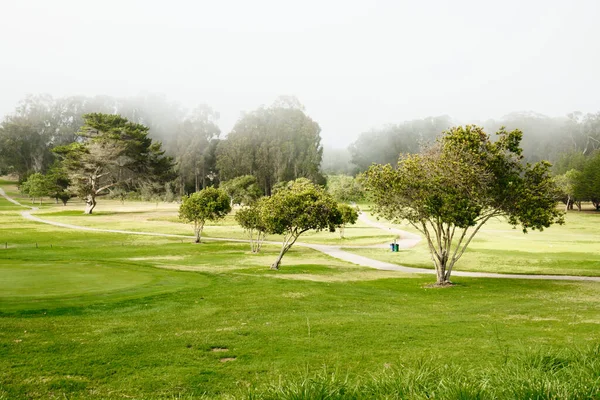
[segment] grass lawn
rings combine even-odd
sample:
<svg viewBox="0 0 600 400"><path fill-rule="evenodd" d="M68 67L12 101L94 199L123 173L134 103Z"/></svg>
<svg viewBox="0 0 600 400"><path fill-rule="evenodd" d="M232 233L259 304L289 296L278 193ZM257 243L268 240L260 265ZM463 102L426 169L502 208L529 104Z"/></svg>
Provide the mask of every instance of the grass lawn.
<svg viewBox="0 0 600 400"><path fill-rule="evenodd" d="M357 267L306 248L295 247L284 258L281 272L267 270L279 247L266 245L261 255L251 255L247 243L208 242L198 246L178 239L73 231L22 220L19 211L0 199L0 243L10 243L8 249L0 248L0 399L129 398L145 399L243 396L251 388L271 394L249 398L356 398L304 392L296 397L267 389L281 382L295 382L305 376L340 377L352 381L385 375L390 371L419 371L424 362L439 374L449 368L464 379L488 382L474 377L481 371L495 371L530 350L559 354L564 349L590 348L600 343L600 296L598 283L505 280L457 278L457 286L446 289L425 288L432 276L406 275ZM48 204L41 210L62 221L71 218L113 228L108 217L142 229L156 210L108 210L88 218L61 212L63 208ZM600 377L600 349L586 368L592 376ZM355 237L347 242L375 239L376 232L362 234L357 227ZM593 238L593 223L581 216L580 227ZM541 357L543 369L569 359ZM489 240L476 243L482 249L499 250L487 232ZM530 252L543 256L544 238ZM435 394L433 398L477 398L456 395ZM416 385L422 396L429 389ZM529 369L515 369L529 376ZM363 398L384 397L365 394Z"/></svg>
<svg viewBox="0 0 600 400"><path fill-rule="evenodd" d="M455 266L455 270L492 272L501 273L600 276L600 228L600 212L589 211L585 212L571 211L566 216L566 222L563 226L555 225L542 231L530 231L524 235L520 229L513 229L506 221L499 219L488 222L475 237L465 253ZM384 249L362 249L348 248L344 250L375 259L407 266L434 269L425 240L423 239L415 248L394 253ZM407 225L402 225L398 228L417 233L415 229Z"/></svg>

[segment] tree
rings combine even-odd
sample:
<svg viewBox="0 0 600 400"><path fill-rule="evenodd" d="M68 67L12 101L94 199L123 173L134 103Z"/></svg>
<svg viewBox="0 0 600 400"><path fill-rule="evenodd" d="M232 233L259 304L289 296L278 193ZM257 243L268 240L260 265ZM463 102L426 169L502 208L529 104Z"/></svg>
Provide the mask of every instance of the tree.
<svg viewBox="0 0 600 400"><path fill-rule="evenodd" d="M531 165L522 163L522 151L519 145L523 134L518 130L508 131L501 129L498 133L498 139L493 142L481 127L474 126L454 127L444 132L437 142L420 154L401 156L396 169L389 165L373 165L364 175L364 183L374 202L374 209L377 214L397 222L406 220L425 236L437 274L437 285L449 285L452 269L479 230L490 218L504 216L512 226L521 225L524 232L531 228L541 230L555 223L563 223L563 215L556 207L557 189L549 173L549 163L541 162Z"/></svg>
<svg viewBox="0 0 600 400"><path fill-rule="evenodd" d="M171 149L172 153L176 154L177 170L181 183L181 195L186 187L196 192L209 185L207 181L211 173L216 174L216 161L214 157L214 144L220 134L220 130L217 124L219 115L206 105L197 108L178 125L175 134Z"/></svg>
<svg viewBox="0 0 600 400"><path fill-rule="evenodd" d="M593 154L596 150L600 149L600 112L596 113L597 114L589 113L584 115L579 112L575 112L568 115L568 121L566 125L567 140L564 141L563 146L587 156Z"/></svg>
<svg viewBox="0 0 600 400"><path fill-rule="evenodd" d="M301 234L310 230L318 231L326 229L334 233L336 227L341 224L341 214L334 199L320 187L305 179L299 179L289 183L286 188L278 191L266 200L262 209L262 217L268 234L278 234L284 236L280 253L275 262L271 265L271 269L278 270L284 255L293 245Z"/></svg>
<svg viewBox="0 0 600 400"><path fill-rule="evenodd" d="M262 192L258 185L255 177L251 175L243 175L221 183L220 187L230 196L232 204L245 205L250 205L262 196Z"/></svg>
<svg viewBox="0 0 600 400"><path fill-rule="evenodd" d="M393 124L387 125L381 128L362 133L355 142L349 146L349 151L351 155L351 161L355 166L355 172L361 172L366 170L371 164L376 163L384 164L396 162L400 153L414 153L418 152L422 145L434 140L437 134L443 130L447 129L452 125L450 117L446 116L439 116L403 122L399 124Z"/></svg>
<svg viewBox="0 0 600 400"><path fill-rule="evenodd" d="M564 149L567 141L566 126L567 118L562 117L556 118L547 116L536 112L527 111L525 112L513 112L503 116L499 121L489 120L484 122L485 129L494 132L505 126L507 130L518 129L523 132L523 138L520 146L523 150L524 159L529 162L535 162L543 160L550 160L554 162L557 160L559 152Z"/></svg>
<svg viewBox="0 0 600 400"><path fill-rule="evenodd" d="M346 175L333 175L327 177L327 191L333 196L335 200L346 203L349 202L355 202L364 199L364 190L358 180L353 177Z"/></svg>
<svg viewBox="0 0 600 400"><path fill-rule="evenodd" d="M47 190L49 196L55 198L57 203L60 199L65 207L68 201L72 197L68 189L70 185L70 182L67 171L63 168L61 163L55 162L50 168L45 177L45 182Z"/></svg>
<svg viewBox="0 0 600 400"><path fill-rule="evenodd" d="M581 188L577 187L577 183L581 180L581 172L575 169L571 169L565 173L554 177L554 181L560 192L560 198L565 204L565 212L570 209L572 209L574 204L577 206L579 211L581 211L582 196L584 196L581 192Z"/></svg>
<svg viewBox="0 0 600 400"><path fill-rule="evenodd" d="M200 191L187 196L183 196L181 205L179 211L179 218L186 222L194 224L195 239L195 243L200 243L203 228L206 221L216 221L222 219L231 211L230 200L226 193L222 190L211 187L208 187Z"/></svg>
<svg viewBox="0 0 600 400"><path fill-rule="evenodd" d="M597 151L596 153L587 158L580 174L576 177L573 189L579 199L591 201L596 209L600 211L600 151Z"/></svg>
<svg viewBox="0 0 600 400"><path fill-rule="evenodd" d="M358 212L357 208L344 203L338 204L338 209L341 215L341 222L338 226L340 234L340 238L344 239L345 228L347 224L355 224L358 218Z"/></svg>
<svg viewBox="0 0 600 400"><path fill-rule="evenodd" d="M4 120L0 126L0 166L8 172L16 174L20 182L24 181L30 173L42 173L47 165L52 161L52 154L47 146L46 139L41 135L33 124L26 119L19 117L9 117Z"/></svg>
<svg viewBox="0 0 600 400"><path fill-rule="evenodd" d="M153 143L148 136L148 128L143 125L131 122L119 115L94 113L84 115L84 125L78 133L79 141L55 148L54 152L59 155L78 196L86 201L85 214L91 214L96 204L97 197L108 194L111 189L119 186L133 188L143 183L154 181L163 182L172 178L172 162L170 158L165 156L160 143Z"/></svg>
<svg viewBox="0 0 600 400"><path fill-rule="evenodd" d="M221 141L217 153L217 165L222 182L243 175L252 175L256 177L259 186L265 195L270 195L275 184L279 182L285 182L303 177L320 184L326 182L320 171L323 150L321 145L320 128L318 124L305 114L302 108L296 105L296 102L289 98L278 99L275 105L269 108L261 108L245 115L238 121L225 140Z"/></svg>
<svg viewBox="0 0 600 400"><path fill-rule="evenodd" d="M29 196L32 200L32 203L37 197L39 200L39 204L42 205L42 197L47 196L48 194L48 190L46 180L43 174L39 173L34 173L28 177L26 181L21 185L21 191Z"/></svg>
<svg viewBox="0 0 600 400"><path fill-rule="evenodd" d="M335 148L331 146L324 145L323 150L323 154L321 166L322 172L327 175L350 175L354 173L356 167L351 162L351 155L349 150L347 147L343 148Z"/></svg>
<svg viewBox="0 0 600 400"><path fill-rule="evenodd" d="M55 99L49 95L39 95L35 96L28 96L19 103L14 112L5 119L0 128L0 164L19 176L20 182L29 174L36 172L45 173L55 160L52 148L74 142L77 138L76 133L83 124L82 116L91 105L91 100L80 96Z"/></svg>
<svg viewBox="0 0 600 400"><path fill-rule="evenodd" d="M249 206L238 210L236 213L235 218L238 223L249 235L252 253L258 253L266 236L266 226L263 218L264 214L264 208L267 197L263 197Z"/></svg>
<svg viewBox="0 0 600 400"><path fill-rule="evenodd" d="M567 151L569 152L564 152L558 156L557 161L554 163L552 168L554 173L557 175L564 174L568 171L573 170L577 170L581 171L586 163L586 156L582 153L578 151Z"/></svg>

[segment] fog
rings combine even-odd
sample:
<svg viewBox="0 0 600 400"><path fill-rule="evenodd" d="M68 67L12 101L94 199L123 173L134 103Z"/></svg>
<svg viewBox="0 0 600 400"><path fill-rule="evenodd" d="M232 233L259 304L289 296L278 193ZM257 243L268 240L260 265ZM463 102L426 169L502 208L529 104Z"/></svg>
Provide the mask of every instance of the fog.
<svg viewBox="0 0 600 400"><path fill-rule="evenodd" d="M531 110L554 117L573 111L591 112L598 110L600 55L598 49L600 4L597 0L563 1L516 1L492 2L470 1L316 1L290 2L273 0L239 1L175 1L110 0L93 3L74 0L1 1L0 50L0 117L13 111L19 100L30 94L48 93L55 97L108 95L118 97L136 96L141 93L160 93L190 109L206 103L220 114L219 125L225 135L243 112L271 103L280 95L295 95L304 105L308 114L321 125L324 145L344 147L370 128L435 115L448 115L462 122L498 118L510 112Z"/></svg>

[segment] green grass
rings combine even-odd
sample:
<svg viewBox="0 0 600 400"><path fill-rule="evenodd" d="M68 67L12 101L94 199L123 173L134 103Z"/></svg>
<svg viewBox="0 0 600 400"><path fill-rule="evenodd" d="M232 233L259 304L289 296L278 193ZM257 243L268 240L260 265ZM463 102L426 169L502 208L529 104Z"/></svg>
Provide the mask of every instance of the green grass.
<svg viewBox="0 0 600 400"><path fill-rule="evenodd" d="M405 365L398 367L387 366L381 371L365 378L325 370L315 374L293 379L285 379L280 382L248 391L247 399L372 399L376 398L395 399L592 399L600 397L600 385L598 385L600 370L600 346L588 346L584 349L550 352L527 351L507 359L503 365L480 370L462 367L439 359L424 359L413 365Z"/></svg>
<svg viewBox="0 0 600 400"><path fill-rule="evenodd" d="M600 276L600 231L597 227L600 223L600 213L572 211L566 215L566 224L561 226L556 225L542 231L531 231L524 235L520 229L514 229L503 220L492 220L482 228L456 265L454 270L492 272L501 273ZM346 248L347 251L383 261L413 267L434 269L425 240L423 239L415 248L394 253L384 249L360 249ZM416 232L414 228L402 224L401 229Z"/></svg>
<svg viewBox="0 0 600 400"><path fill-rule="evenodd" d="M101 208L90 216L83 214L81 205L73 205L66 207L54 208L38 211L36 215L47 220L89 227L104 229L114 229L144 232L157 232L184 235L193 235L192 227L179 221L177 217L177 204L171 204L137 203L124 203L102 199L101 204L105 207L113 207L114 211ZM335 245L374 245L392 240L393 236L379 229L370 227L359 222L355 225L346 227L345 238L341 239L338 232L332 233L327 231L315 232L308 232L302 235L300 241L308 243L315 243ZM206 222L202 237L247 239L246 232L235 223L234 215L229 215L224 219L217 222ZM276 235L271 235L267 239L273 241L280 241L283 237Z"/></svg>
<svg viewBox="0 0 600 400"><path fill-rule="evenodd" d="M335 398L444 398L563 398L566 392L574 398L594 398L600 372L596 347L600 340L600 297L597 283L506 280L456 278L457 286L446 289L426 288L432 277L373 270L342 262L306 248L294 247L283 260L282 271L270 271L268 267L280 248L266 245L260 255L252 255L245 243L209 242L194 246L189 240L68 230L22 220L19 209L0 210L0 243L9 242L9 249L0 248L0 399L96 399L221 398L229 397L282 399ZM62 206L46 205L50 218L79 220L113 228L112 222L151 230L148 219L165 217L171 210L157 211L155 204L140 204L127 210L116 208L92 217L63 213ZM581 216L579 233L595 238L594 223ZM492 251L501 251L491 239L477 244ZM376 238L357 227L351 242L358 237ZM541 257L544 240L533 245Z"/></svg>
<svg viewBox="0 0 600 400"><path fill-rule="evenodd" d="M453 360L457 368L484 369L501 365L507 357L529 347L551 349L598 341L599 312L597 286L592 283L564 283L461 279L459 286L446 290L422 288L431 278L392 278L377 271L366 270L330 259L309 249L294 249L279 272L268 271L266 262L273 259L278 248L267 247L264 255L250 256L246 245L222 243L191 244L159 239L128 237L124 246L117 245L120 235L91 234L85 243L56 229L52 234L62 238L64 246L38 249L14 248L0 253L1 281L18 281L32 268L40 269L29 278L36 288L6 283L0 303L0 392L8 398L58 398L67 393L68 398L169 398L174 395L215 397L228 393L245 393L247 384L268 395L268 387L282 379L292 385L295 378L319 373L324 367L362 379L389 366L415 365L424 358ZM50 267L67 281L118 267L120 274L102 273L102 289L89 282L76 288L63 285L64 295L57 294L56 275L41 273ZM364 279L335 281L351 273L363 273ZM212 348L227 348L227 352L215 352ZM223 357L236 360L220 362ZM191 269L182 271L167 268Z"/></svg>

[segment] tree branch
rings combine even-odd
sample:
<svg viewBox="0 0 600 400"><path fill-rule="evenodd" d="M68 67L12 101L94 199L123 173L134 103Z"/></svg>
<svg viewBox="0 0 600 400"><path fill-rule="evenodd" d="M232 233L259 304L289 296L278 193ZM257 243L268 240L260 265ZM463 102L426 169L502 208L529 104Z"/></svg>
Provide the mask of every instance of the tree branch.
<svg viewBox="0 0 600 400"><path fill-rule="evenodd" d="M94 194L98 195L101 191L106 190L116 185L116 183L111 183L113 184L106 185L96 190Z"/></svg>

